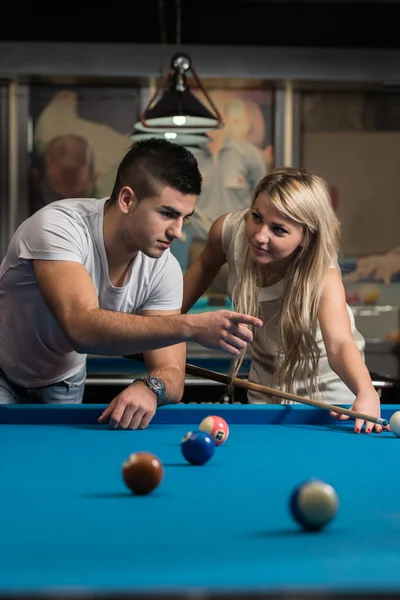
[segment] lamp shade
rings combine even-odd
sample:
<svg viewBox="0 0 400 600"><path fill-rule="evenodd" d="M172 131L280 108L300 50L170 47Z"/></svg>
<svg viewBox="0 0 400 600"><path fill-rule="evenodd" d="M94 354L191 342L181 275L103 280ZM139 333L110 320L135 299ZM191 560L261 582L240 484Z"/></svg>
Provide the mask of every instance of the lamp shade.
<svg viewBox="0 0 400 600"><path fill-rule="evenodd" d="M164 91L157 103L150 109L145 112L144 117L149 127L170 127L179 128L179 126L188 127L192 126L197 127L201 126L206 127L216 127L218 122L214 115L199 101L189 89L181 91L174 89L170 89Z"/></svg>
<svg viewBox="0 0 400 600"><path fill-rule="evenodd" d="M135 142L153 138L164 139L182 146L200 146L205 144L211 140L207 135L201 134L189 134L185 132L164 132L166 133L158 132L149 132L134 131L130 138Z"/></svg>
<svg viewBox="0 0 400 600"><path fill-rule="evenodd" d="M197 127L186 127L180 130L178 125L178 127L174 125L169 127L168 126L162 127L163 126L155 127L145 127L141 121L137 121L134 126L134 134L140 132L148 134L153 133L157 135L148 137L157 137L161 134L167 134L173 132L180 134L198 134L200 135L205 133L210 130L210 126L204 126L204 128L196 126Z"/></svg>

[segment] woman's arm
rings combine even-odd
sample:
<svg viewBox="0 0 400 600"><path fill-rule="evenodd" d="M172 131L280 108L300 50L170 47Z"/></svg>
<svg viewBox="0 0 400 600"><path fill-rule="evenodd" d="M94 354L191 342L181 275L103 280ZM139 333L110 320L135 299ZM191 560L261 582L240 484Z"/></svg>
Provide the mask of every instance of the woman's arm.
<svg viewBox="0 0 400 600"><path fill-rule="evenodd" d="M183 282L184 286L183 297L182 313L188 312L198 299L209 287L217 275L221 267L226 261L226 257L222 247L222 228L226 215L222 215L213 223L209 231L207 244L203 251L187 270Z"/></svg>
<svg viewBox="0 0 400 600"><path fill-rule="evenodd" d="M347 310L344 286L337 270L330 268L326 277L321 296L318 314L321 331L326 348L329 365L332 369L355 395L356 399L353 405L353 409L374 416L380 417L380 403L379 396L373 385L366 365L352 335L350 319ZM354 428L356 432L360 432L364 422L356 418ZM372 431L373 423L367 422L365 426L367 432ZM343 419L348 417L334 413L335 418ZM382 431L381 426L375 425L376 432Z"/></svg>

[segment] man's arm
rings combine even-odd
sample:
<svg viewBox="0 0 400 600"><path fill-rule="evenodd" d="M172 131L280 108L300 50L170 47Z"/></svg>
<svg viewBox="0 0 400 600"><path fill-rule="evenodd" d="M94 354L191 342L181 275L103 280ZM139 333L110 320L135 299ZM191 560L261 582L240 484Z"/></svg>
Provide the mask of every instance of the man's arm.
<svg viewBox="0 0 400 600"><path fill-rule="evenodd" d="M235 355L253 339L252 332L241 324L248 324L260 327L263 323L255 317L224 310L193 315L143 316L122 313L99 308L97 293L88 272L82 264L70 261L33 260L33 264L39 288L44 300L72 345L77 352L118 356L150 351L188 341L193 341L211 349L219 349Z"/></svg>
<svg viewBox="0 0 400 600"><path fill-rule="evenodd" d="M144 360L149 374L161 378L165 385L166 389L166 395L163 404L179 402L182 398L183 394L185 377L186 347L186 343L182 343L174 345L144 353ZM162 313L158 311L145 311L141 314L145 316L152 316L180 314L180 311L163 311Z"/></svg>
<svg viewBox="0 0 400 600"><path fill-rule="evenodd" d="M148 388L144 381L135 381L112 400L99 419L99 423L110 423L111 428L135 429L147 427L154 415L158 405L155 393ZM157 376L163 381L166 389L166 395L161 404L175 403L179 402L183 395L184 386L186 351L186 344L180 344L144 353L144 358L149 374ZM157 316L162 313L148 310L145 314L150 317ZM168 311L168 315L179 314L179 311Z"/></svg>

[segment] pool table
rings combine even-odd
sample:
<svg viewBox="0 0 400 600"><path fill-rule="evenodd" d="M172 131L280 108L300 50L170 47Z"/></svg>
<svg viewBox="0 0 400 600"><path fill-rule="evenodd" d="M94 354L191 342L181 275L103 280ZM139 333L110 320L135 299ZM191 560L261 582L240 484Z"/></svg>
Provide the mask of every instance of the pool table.
<svg viewBox="0 0 400 600"><path fill-rule="evenodd" d="M159 408L147 430L112 430L96 422L105 405L0 405L0 502L2 520L0 550L0 598L27 598L151 598L163 597L186 598L348 598L352 592L364 598L371 591L382 599L400 591L400 484L396 478L399 472L400 440L391 433L355 435L351 423L332 422L327 411L304 406L220 405L216 412L230 423L230 437L202 467L188 464L181 454L180 439L210 413L210 406L178 404ZM337 517L319 533L303 533L288 510L289 495L300 482L317 476L333 485L341 499ZM164 465L164 479L156 490L146 496L135 496L124 486L120 467L130 453L143 449L157 455ZM388 404L381 409L386 419L400 407Z"/></svg>

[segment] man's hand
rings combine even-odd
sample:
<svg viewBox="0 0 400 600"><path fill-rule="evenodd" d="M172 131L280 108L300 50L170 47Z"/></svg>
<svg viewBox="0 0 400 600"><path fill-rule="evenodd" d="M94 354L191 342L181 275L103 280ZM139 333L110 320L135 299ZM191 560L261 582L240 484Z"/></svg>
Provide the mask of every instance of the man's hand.
<svg viewBox="0 0 400 600"><path fill-rule="evenodd" d="M225 310L221 310L213 312L207 312L196 315L188 315L193 317L192 325L193 327L191 339L203 346L212 349L223 350L235 356L249 344L253 341L253 333L246 325L258 327L262 327L262 321L258 318L252 316Z"/></svg>
<svg viewBox="0 0 400 600"><path fill-rule="evenodd" d="M147 427L152 419L157 409L157 397L143 382L139 381L132 384L121 392L117 397L113 399L109 405L99 418L97 422L102 423L109 421L110 428L114 429L118 428L125 429L143 429Z"/></svg>
<svg viewBox="0 0 400 600"><path fill-rule="evenodd" d="M386 285L390 285L391 283L392 276L400 272L400 253L392 251L384 255L373 255L358 260L354 271L345 276L345 281L352 282L356 282L363 279L372 278L377 281L383 281Z"/></svg>

